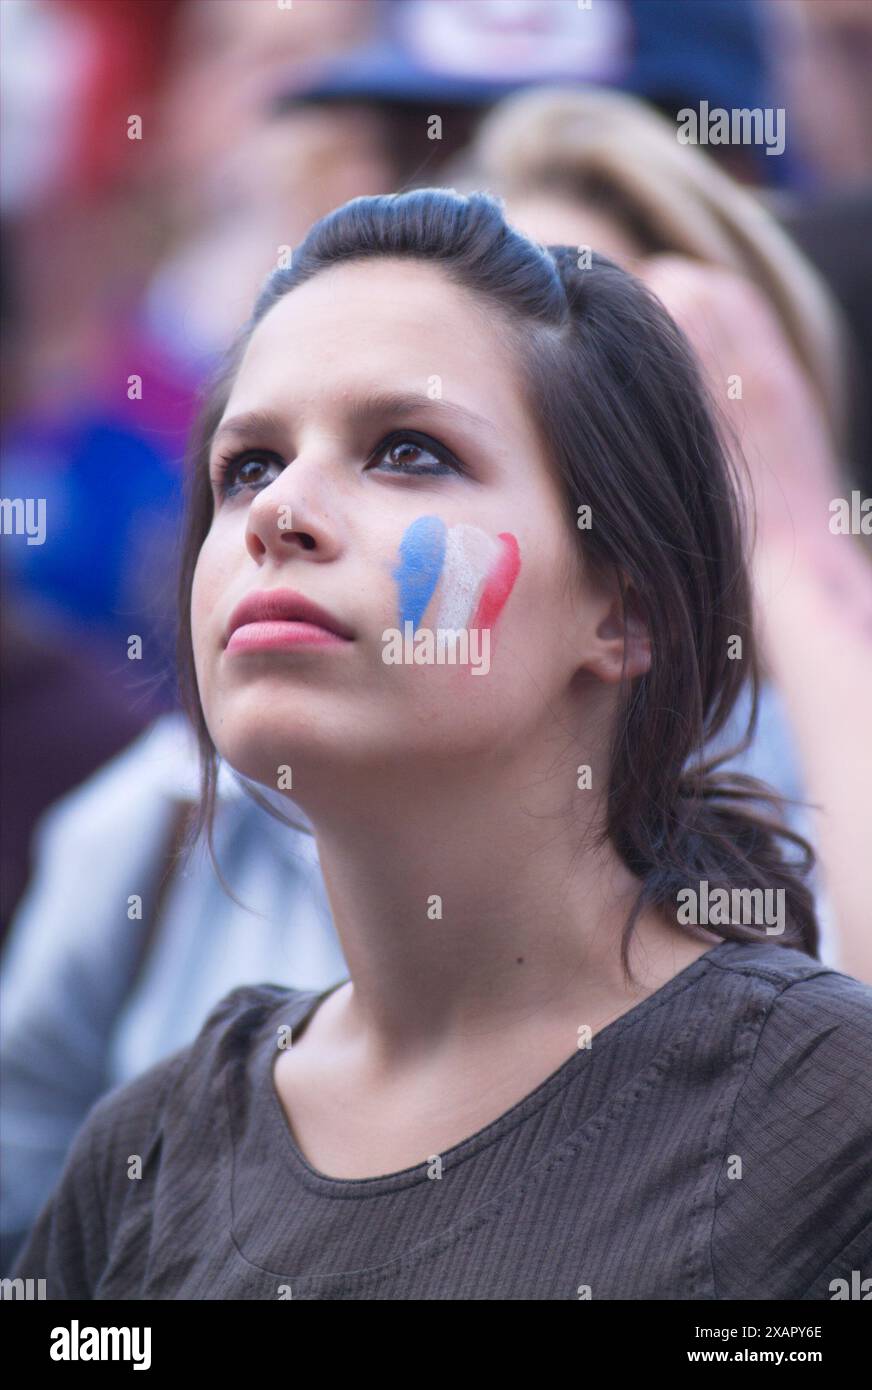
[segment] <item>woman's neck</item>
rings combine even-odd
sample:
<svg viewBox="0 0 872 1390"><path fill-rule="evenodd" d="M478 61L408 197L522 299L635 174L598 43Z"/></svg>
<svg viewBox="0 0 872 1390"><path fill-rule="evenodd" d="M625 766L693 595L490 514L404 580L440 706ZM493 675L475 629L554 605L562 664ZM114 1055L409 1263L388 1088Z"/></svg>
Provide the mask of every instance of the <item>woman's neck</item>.
<svg viewBox="0 0 872 1390"><path fill-rule="evenodd" d="M521 1036L546 1022L598 1029L654 991L719 939L704 932L695 939L650 911L641 915L633 935L629 959L635 982L628 985L620 961L621 936L640 887L609 844L596 844L596 811L590 790L554 793L553 781L522 783L497 772L484 792L481 779L464 774L461 787L423 790L400 782L386 799L382 780L377 798L347 793L340 814L312 814L325 882L352 983L344 1002L342 1032L361 1041L385 1068L442 1052L447 1056L489 1037Z"/></svg>

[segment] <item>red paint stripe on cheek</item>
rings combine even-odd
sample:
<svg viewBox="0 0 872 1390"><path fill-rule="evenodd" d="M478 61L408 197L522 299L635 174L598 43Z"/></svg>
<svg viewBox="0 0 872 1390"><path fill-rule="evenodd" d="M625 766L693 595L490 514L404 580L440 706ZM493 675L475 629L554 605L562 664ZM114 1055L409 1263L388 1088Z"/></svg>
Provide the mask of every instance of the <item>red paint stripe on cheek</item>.
<svg viewBox="0 0 872 1390"><path fill-rule="evenodd" d="M500 533L498 538L502 543L502 552L483 589L472 621L469 625L470 629L488 629L492 627L503 608L513 588L520 569L520 552L517 540L512 533Z"/></svg>

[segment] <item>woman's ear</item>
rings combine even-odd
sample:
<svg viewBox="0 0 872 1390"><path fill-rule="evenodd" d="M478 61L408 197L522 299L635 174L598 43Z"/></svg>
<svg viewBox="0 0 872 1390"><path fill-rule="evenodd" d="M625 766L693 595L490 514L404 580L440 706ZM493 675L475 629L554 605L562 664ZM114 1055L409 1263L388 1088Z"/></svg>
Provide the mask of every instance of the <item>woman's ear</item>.
<svg viewBox="0 0 872 1390"><path fill-rule="evenodd" d="M644 674L650 669L651 659L650 636L641 615L637 594L631 586L625 584L622 597L617 582L603 598L605 609L595 627L592 646L584 663L585 667L598 678L609 683L618 683L624 675L631 679Z"/></svg>

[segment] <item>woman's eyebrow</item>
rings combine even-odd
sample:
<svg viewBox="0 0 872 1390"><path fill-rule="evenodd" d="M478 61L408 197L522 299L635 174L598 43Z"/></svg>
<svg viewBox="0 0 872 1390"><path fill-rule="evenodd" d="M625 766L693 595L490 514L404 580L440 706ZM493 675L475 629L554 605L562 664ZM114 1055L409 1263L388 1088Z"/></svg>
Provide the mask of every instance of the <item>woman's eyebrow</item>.
<svg viewBox="0 0 872 1390"><path fill-rule="evenodd" d="M348 417L353 425L367 424L372 417L413 415L423 410L432 409L437 413L478 428L495 429L493 422L458 404L439 397L431 397L424 393L402 391L374 393L359 401L352 402L348 409Z"/></svg>
<svg viewBox="0 0 872 1390"><path fill-rule="evenodd" d="M279 433L286 426L277 414L267 411L252 411L242 413L222 422L217 428L213 437L213 445L224 438L231 437L248 438L259 435L273 435Z"/></svg>
<svg viewBox="0 0 872 1390"><path fill-rule="evenodd" d="M478 429L496 430L493 422L455 403L421 393L405 392L379 392L347 403L345 407L346 418L353 427L365 426L375 419L416 415L423 410L430 410ZM288 420L271 411L258 410L242 413L225 421L217 429L214 438L215 443L225 437L250 437L254 435L275 435L287 430Z"/></svg>

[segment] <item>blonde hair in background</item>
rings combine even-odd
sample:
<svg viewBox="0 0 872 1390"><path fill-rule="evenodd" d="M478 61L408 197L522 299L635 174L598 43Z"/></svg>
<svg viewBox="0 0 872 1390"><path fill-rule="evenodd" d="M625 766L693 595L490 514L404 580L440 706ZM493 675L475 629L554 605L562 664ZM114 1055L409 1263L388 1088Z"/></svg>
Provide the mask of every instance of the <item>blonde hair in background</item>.
<svg viewBox="0 0 872 1390"><path fill-rule="evenodd" d="M845 334L839 311L823 281L758 198L723 171L699 148L678 143L676 126L641 101L611 90L546 87L523 91L501 101L484 118L470 147L442 176L461 191L484 187L503 199L539 192L587 203L613 218L639 241L645 254L672 253L731 269L753 282L766 296L819 399L834 442L841 453L846 432L845 371Z"/></svg>

